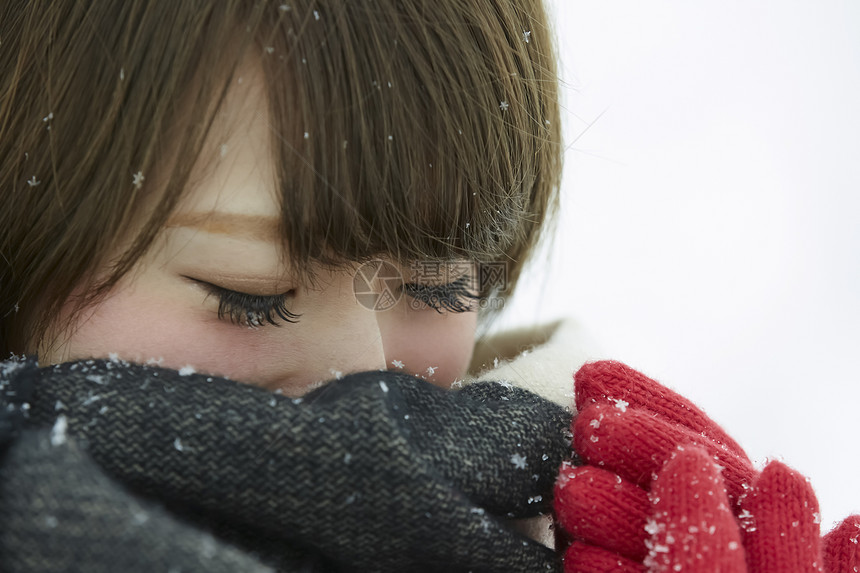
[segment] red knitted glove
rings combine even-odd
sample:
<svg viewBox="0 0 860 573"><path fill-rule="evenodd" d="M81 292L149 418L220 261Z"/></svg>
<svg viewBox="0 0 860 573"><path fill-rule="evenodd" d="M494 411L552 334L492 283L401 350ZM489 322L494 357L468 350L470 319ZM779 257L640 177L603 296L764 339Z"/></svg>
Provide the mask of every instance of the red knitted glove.
<svg viewBox="0 0 860 573"><path fill-rule="evenodd" d="M852 516L820 540L818 503L806 479L780 462L772 462L757 473L739 445L692 403L650 379L618 362L599 362L586 365L576 375L576 403L580 413L573 423L574 447L588 466L563 468L555 492L555 507L559 523L574 541L565 554L565 571L577 573L682 571L743 573L787 573L802 572L852 573L860 571L860 516Z"/></svg>

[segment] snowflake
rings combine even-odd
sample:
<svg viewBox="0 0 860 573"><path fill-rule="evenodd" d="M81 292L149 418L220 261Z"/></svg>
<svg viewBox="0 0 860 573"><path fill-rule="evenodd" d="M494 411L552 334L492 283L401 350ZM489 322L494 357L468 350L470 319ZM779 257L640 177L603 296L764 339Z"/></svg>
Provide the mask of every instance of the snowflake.
<svg viewBox="0 0 860 573"><path fill-rule="evenodd" d="M499 107L501 111L506 111L509 109L510 105L508 102L503 100L502 102L501 100Z"/></svg>
<svg viewBox="0 0 860 573"><path fill-rule="evenodd" d="M649 535L657 535L660 531L660 527L657 523L657 519L650 519L645 522L645 532Z"/></svg>
<svg viewBox="0 0 860 573"><path fill-rule="evenodd" d="M93 394L91 390L88 394L88 397L81 402L81 406L88 406L101 399L101 395Z"/></svg>
<svg viewBox="0 0 860 573"><path fill-rule="evenodd" d="M529 43L530 41L530 39L531 31L528 31L524 30L523 33L523 40L525 43Z"/></svg>
<svg viewBox="0 0 860 573"><path fill-rule="evenodd" d="M195 373L196 371L194 367L189 365L187 365L180 368L178 372L180 376L187 376Z"/></svg>
<svg viewBox="0 0 860 573"><path fill-rule="evenodd" d="M517 469L526 469L526 464L527 458L519 453L511 455L510 461L514 464Z"/></svg>
<svg viewBox="0 0 860 573"><path fill-rule="evenodd" d="M145 178L141 171L139 171L133 175L133 180L132 182L135 187L135 188L140 189L142 186L143 182Z"/></svg>
<svg viewBox="0 0 860 573"><path fill-rule="evenodd" d="M28 185L32 187L38 186L38 185L42 182L37 180L35 175L29 180L27 180Z"/></svg>
<svg viewBox="0 0 860 573"><path fill-rule="evenodd" d="M380 380L379 383L380 388L381 388L384 393L388 393L389 389L387 384L384 381Z"/></svg>
<svg viewBox="0 0 860 573"><path fill-rule="evenodd" d="M616 408L618 408L622 412L626 412L626 410L629 405L629 403L621 399L616 399L618 400L613 400L615 403Z"/></svg>
<svg viewBox="0 0 860 573"><path fill-rule="evenodd" d="M394 368L402 369L404 368L404 364L402 361L398 360L392 360L392 366L396 367Z"/></svg>
<svg viewBox="0 0 860 573"><path fill-rule="evenodd" d="M184 447L182 443L181 442L179 437L178 437L174 439L173 445L176 450L181 452L184 451Z"/></svg>
<svg viewBox="0 0 860 573"><path fill-rule="evenodd" d="M261 311L248 311L245 318L249 329L254 330L262 326L264 322L265 318Z"/></svg>
<svg viewBox="0 0 860 573"><path fill-rule="evenodd" d="M94 374L88 374L85 378L89 381L97 384L102 385L106 384L106 383L103 376L102 375Z"/></svg>
<svg viewBox="0 0 860 573"><path fill-rule="evenodd" d="M430 366L428 366L426 371L427 371L428 376L433 376L435 373L438 367Z"/></svg>
<svg viewBox="0 0 860 573"><path fill-rule="evenodd" d="M59 414L51 431L50 439L52 446L60 446L66 442L66 431L68 427L67 417Z"/></svg>

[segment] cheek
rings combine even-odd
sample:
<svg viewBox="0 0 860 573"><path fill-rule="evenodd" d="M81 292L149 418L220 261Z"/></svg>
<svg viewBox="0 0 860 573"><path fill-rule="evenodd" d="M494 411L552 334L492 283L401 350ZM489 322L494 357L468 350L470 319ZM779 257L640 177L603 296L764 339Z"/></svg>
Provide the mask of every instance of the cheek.
<svg viewBox="0 0 860 573"><path fill-rule="evenodd" d="M463 378L468 368L472 354L477 323L477 313L447 314L439 314L434 311L423 311L414 313L406 320L387 324L383 331L383 342L387 368L395 368L393 361L397 360L403 363L403 369L412 374L420 376L437 385L448 388L455 380Z"/></svg>
<svg viewBox="0 0 860 573"><path fill-rule="evenodd" d="M176 369L189 365L201 372L252 382L264 379L267 373L258 371L265 361L260 358L271 353L265 341L252 332L208 323L184 304L173 303L167 298L121 290L100 303L90 313L84 313L74 329L65 337L60 339L60 345L46 356L43 362L50 363L87 358L107 358L113 353L125 360L136 362L156 361L165 367ZM239 345L238 336L243 339Z"/></svg>

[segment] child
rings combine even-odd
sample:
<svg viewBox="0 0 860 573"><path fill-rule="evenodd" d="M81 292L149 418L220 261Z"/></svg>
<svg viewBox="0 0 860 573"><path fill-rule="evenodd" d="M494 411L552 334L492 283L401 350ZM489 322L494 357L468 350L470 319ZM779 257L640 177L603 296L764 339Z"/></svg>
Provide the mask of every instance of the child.
<svg viewBox="0 0 860 573"><path fill-rule="evenodd" d="M477 328L513 288L556 204L561 152L555 62L546 15L538 0L479 2L384 1L187 2L132 0L123 3L5 1L0 11L2 97L0 131L0 352L37 356L3 365L6 452L0 495L3 570L421 570L530 571L556 568L554 552L516 532L504 520L545 513L557 468L568 452L569 415L561 407L514 388L479 382L457 392L442 392L420 379L445 388L467 377ZM571 367L560 361L556 379L533 379L564 404L569 403ZM478 367L497 353L476 351ZM386 294L368 306L365 295Z"/></svg>

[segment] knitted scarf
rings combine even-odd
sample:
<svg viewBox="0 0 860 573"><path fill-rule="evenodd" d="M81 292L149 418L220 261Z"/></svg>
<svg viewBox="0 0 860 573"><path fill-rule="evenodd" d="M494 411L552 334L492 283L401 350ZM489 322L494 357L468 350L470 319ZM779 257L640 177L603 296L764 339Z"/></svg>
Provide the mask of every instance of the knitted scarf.
<svg viewBox="0 0 860 573"><path fill-rule="evenodd" d="M560 565L554 552L510 527L507 518L526 518L549 512L552 486L561 462L570 455L569 410L512 384L472 380L457 391L443 391L415 377L393 372L366 372L343 377L297 400L225 379L115 361L80 361L39 369L32 358L0 362L0 443L0 551L4 571L458 571L554 571Z"/></svg>

